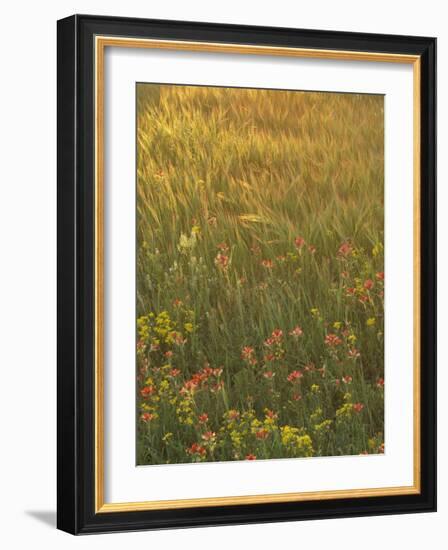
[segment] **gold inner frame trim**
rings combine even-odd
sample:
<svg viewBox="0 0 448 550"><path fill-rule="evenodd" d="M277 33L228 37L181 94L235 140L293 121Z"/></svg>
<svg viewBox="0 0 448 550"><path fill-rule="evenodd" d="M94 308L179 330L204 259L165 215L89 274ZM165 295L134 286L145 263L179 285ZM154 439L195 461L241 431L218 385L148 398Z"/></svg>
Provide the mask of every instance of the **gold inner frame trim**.
<svg viewBox="0 0 448 550"><path fill-rule="evenodd" d="M95 513L103 513L251 504L291 502L417 494L421 493L421 436L420 413L421 400L420 377L420 269L421 224L420 213L420 161L421 151L420 136L421 112L420 89L421 85L420 56L370 52L295 48L201 42L96 36L94 45L95 65L95 321L95 500ZM413 266L414 325L413 374L414 389L413 394L413 485L409 486L268 494L134 502L106 503L104 499L104 208L104 56L106 47L138 48L237 54L279 56L335 60L364 61L413 64L413 197L414 201L413 220L414 257Z"/></svg>

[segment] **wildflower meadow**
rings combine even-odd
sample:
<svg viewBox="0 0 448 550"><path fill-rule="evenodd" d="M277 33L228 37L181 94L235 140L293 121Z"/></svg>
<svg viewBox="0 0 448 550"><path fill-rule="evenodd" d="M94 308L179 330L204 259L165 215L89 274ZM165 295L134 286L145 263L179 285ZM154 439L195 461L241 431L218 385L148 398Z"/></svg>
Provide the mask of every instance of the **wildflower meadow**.
<svg viewBox="0 0 448 550"><path fill-rule="evenodd" d="M384 249L384 127L383 96L373 95L144 84L137 84L137 259L136 382L137 465L368 454L384 453Z"/></svg>

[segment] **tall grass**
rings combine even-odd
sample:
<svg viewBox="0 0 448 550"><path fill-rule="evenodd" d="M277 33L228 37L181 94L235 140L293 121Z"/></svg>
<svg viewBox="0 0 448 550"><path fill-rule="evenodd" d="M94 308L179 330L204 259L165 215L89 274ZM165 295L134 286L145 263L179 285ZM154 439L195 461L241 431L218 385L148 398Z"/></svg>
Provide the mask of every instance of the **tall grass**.
<svg viewBox="0 0 448 550"><path fill-rule="evenodd" d="M137 193L138 427L137 458L138 464L370 453L383 452L383 97L366 95L138 84L137 93Z"/></svg>

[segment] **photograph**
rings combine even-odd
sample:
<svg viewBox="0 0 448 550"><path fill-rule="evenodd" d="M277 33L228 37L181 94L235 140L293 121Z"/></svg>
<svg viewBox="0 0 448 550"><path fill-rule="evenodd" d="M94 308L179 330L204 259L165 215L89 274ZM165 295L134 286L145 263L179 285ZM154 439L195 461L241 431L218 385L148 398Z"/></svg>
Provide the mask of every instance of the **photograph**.
<svg viewBox="0 0 448 550"><path fill-rule="evenodd" d="M219 3L200 0L51 2L22 1L4 4L2 33L1 126L5 154L1 160L2 318L0 357L2 368L1 546L7 549L84 550L135 548L165 550L274 550L281 545L315 550L442 549L448 526L448 478L442 464L448 453L448 439L438 434L448 422L448 400L442 397L448 382L443 336L448 327L448 263L443 235L448 234L448 154L448 132L439 129L448 118L448 29L443 2L403 3L379 0L372 6L353 0L309 2L234 0Z"/></svg>
<svg viewBox="0 0 448 550"><path fill-rule="evenodd" d="M137 82L136 87L136 455L136 465L146 465L380 454L385 452L384 439L384 95L311 91L178 85Z"/></svg>
<svg viewBox="0 0 448 550"><path fill-rule="evenodd" d="M432 511L436 509L435 142L436 39L432 37L101 16L75 15L58 20L58 528L74 534L289 521Z"/></svg>

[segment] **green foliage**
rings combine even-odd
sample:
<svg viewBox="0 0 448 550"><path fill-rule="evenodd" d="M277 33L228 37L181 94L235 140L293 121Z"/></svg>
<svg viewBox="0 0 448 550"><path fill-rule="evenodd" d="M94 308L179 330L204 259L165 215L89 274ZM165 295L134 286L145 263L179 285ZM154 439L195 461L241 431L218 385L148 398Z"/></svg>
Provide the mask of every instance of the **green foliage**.
<svg viewBox="0 0 448 550"><path fill-rule="evenodd" d="M384 416L383 387L383 162L383 97L363 95L171 86L138 84L137 156L138 464L147 464L213 460L320 456L382 452Z"/></svg>

